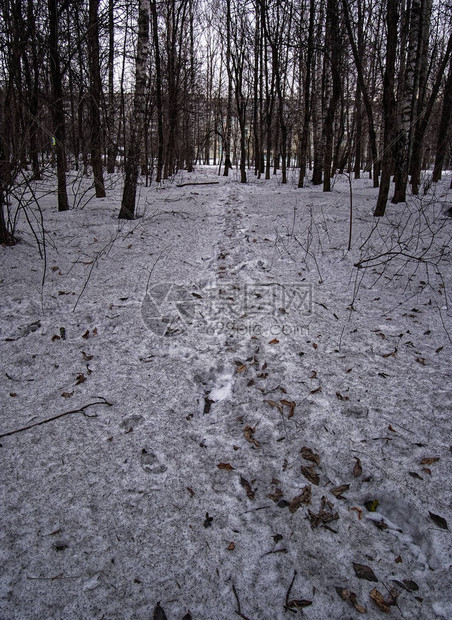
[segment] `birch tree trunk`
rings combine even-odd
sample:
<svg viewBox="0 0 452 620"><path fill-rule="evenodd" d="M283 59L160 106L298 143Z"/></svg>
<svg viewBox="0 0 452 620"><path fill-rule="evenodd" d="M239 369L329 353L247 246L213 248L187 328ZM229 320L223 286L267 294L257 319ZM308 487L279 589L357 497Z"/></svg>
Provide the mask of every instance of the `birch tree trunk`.
<svg viewBox="0 0 452 620"><path fill-rule="evenodd" d="M422 0L411 0L411 9L408 17L409 25L408 46L405 75L403 85L400 115L400 125L395 148L395 188L392 203L406 202L406 193L412 149L414 128L413 129L414 111L416 107L416 100L418 89L418 65L420 61L418 51L419 47L422 5Z"/></svg>

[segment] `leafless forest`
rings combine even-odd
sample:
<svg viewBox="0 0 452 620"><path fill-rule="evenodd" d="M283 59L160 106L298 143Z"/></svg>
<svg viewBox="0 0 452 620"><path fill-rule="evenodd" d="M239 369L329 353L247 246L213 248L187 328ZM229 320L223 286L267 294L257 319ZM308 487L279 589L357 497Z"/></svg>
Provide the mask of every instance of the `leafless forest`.
<svg viewBox="0 0 452 620"><path fill-rule="evenodd" d="M191 170L198 164L214 164L224 176L237 165L243 184L252 174L268 179L277 173L286 184L288 170L297 168L299 188L309 182L329 191L336 172L371 175L379 193L374 215L384 216L387 200L404 203L408 186L414 194L424 191L421 170L431 170L427 183L436 182L451 162L452 60L452 14L450 2L427 0L320 0L133 0L4 0L0 20L0 120L0 242L14 244L14 215L8 211L9 195L17 184L39 180L44 170L52 170L58 179L58 210L69 210L66 174L69 169L92 176L97 198L105 195L105 176L119 169L124 172L124 190L119 217L134 219L138 175L143 175L146 184L171 177L179 169Z"/></svg>

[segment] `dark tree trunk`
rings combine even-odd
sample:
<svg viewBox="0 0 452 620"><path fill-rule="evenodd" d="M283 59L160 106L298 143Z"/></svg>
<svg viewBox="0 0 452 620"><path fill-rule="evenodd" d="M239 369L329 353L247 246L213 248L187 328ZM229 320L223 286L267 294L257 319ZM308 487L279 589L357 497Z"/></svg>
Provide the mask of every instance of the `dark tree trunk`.
<svg viewBox="0 0 452 620"><path fill-rule="evenodd" d="M394 84L395 65L397 48L398 1L399 0L387 0L387 39L386 62L384 77L383 105L384 109L384 143L382 161L381 180L376 208L373 215L382 217L385 213L389 192L393 160L391 146L394 135L396 107L395 103Z"/></svg>
<svg viewBox="0 0 452 620"><path fill-rule="evenodd" d="M106 196L103 174L102 157L102 138L100 114L100 109L102 94L102 90L99 60L99 38L98 15L98 0L89 0L88 47L90 82L91 150L91 160L93 172L96 197L100 198Z"/></svg>
<svg viewBox="0 0 452 620"><path fill-rule="evenodd" d="M125 177L123 194L119 218L131 220L135 218L135 210L136 194L141 153L141 146L145 113L146 99L147 64L149 49L149 34L150 0L139 0L138 31L138 38L136 64L135 87L133 116L131 122L129 145L125 165Z"/></svg>
<svg viewBox="0 0 452 620"><path fill-rule="evenodd" d="M60 57L58 39L58 7L57 0L48 0L49 24L49 43L50 65L50 72L52 88L52 96L51 107L55 141L55 147L57 163L58 203L58 211L65 211L69 209L66 181L66 157L65 134L65 119L61 70L60 65Z"/></svg>

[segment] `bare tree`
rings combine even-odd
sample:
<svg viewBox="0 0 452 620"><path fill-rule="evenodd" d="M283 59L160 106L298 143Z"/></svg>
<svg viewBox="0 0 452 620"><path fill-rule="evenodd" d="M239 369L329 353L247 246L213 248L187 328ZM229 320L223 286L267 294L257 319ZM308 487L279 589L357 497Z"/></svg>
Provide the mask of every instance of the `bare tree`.
<svg viewBox="0 0 452 620"><path fill-rule="evenodd" d="M119 219L135 219L135 207L139 168L141 153L141 143L143 134L146 100L146 87L148 71L150 6L150 0L139 0L138 29L138 37L135 74L135 87L133 111L131 122L129 144L125 165L125 180Z"/></svg>

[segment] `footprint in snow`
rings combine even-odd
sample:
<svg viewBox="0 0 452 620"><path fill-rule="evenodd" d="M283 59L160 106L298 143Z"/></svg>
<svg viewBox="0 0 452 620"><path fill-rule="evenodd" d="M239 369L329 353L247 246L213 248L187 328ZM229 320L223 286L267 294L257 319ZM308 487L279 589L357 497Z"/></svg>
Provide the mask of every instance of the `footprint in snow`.
<svg viewBox="0 0 452 620"><path fill-rule="evenodd" d="M152 452L148 452L144 447L141 454L141 465L144 471L151 474L159 474L163 473L167 470L167 466L160 463L158 458L156 454Z"/></svg>

